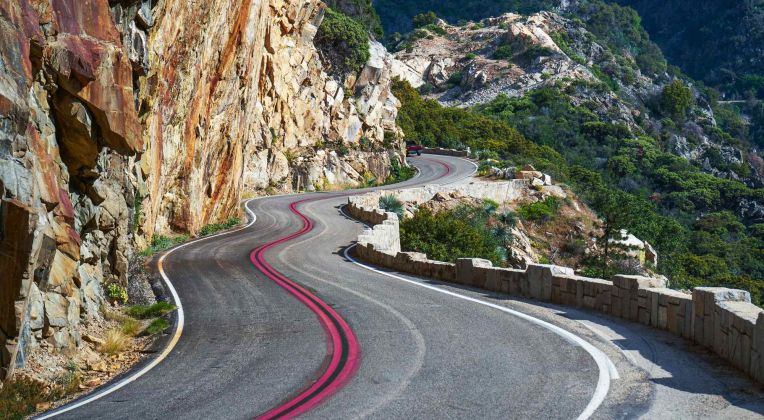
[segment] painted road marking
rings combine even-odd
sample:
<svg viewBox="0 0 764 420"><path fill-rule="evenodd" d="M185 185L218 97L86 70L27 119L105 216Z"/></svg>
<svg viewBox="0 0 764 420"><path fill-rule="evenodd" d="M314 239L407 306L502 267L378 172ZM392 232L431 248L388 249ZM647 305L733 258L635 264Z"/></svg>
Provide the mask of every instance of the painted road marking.
<svg viewBox="0 0 764 420"><path fill-rule="evenodd" d="M602 403L606 397L609 390L611 379L615 380L620 377L614 363L600 350L582 338L553 324L512 309L430 285L402 277L373 267L360 262L349 255L349 250L358 245L355 244L345 249L344 256L354 264L374 272L420 287L428 289L451 296L496 309L540 326L556 334L571 343L580 346L593 358L599 369L598 381L592 398L582 413L578 416L579 420L588 419ZM342 212L349 217L344 211L344 206Z"/></svg>
<svg viewBox="0 0 764 420"><path fill-rule="evenodd" d="M147 365L131 375L95 392L81 399L76 400L59 408L33 418L40 420L51 418L83 406L102 398L118 390L140 378L168 357L178 342L182 334L185 318L182 304L175 288L165 271L163 265L165 258L177 250L198 242L210 239L216 237L233 233L251 227L256 221L256 215L247 207L250 200L245 203L244 207L252 219L247 225L237 229L197 239L180 245L165 252L159 259L157 263L158 269L163 280L170 291L177 308L177 318L176 327L170 342L159 355Z"/></svg>

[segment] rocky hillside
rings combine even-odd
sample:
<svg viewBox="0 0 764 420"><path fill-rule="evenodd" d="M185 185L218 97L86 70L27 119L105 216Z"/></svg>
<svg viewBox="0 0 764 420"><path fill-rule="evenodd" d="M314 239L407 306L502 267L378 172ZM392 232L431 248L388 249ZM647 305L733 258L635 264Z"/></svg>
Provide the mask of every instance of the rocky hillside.
<svg viewBox="0 0 764 420"><path fill-rule="evenodd" d="M474 106L490 102L500 95L519 97L548 86L567 92L572 105L589 109L605 122L623 127L634 136L660 134L667 137L668 148L674 153L700 165L704 171L719 177L742 181L753 187L764 186L761 155L756 147L732 140L721 132L709 100L698 89L691 89L692 103L677 123L671 120L670 112L661 105L663 90L676 79L666 74L650 74L641 69L636 56L620 55L581 25L552 12L541 12L530 16L509 14L459 26L450 25L442 20L419 28L398 44L397 58L403 65L394 67L395 74L447 106Z"/></svg>
<svg viewBox="0 0 764 420"><path fill-rule="evenodd" d="M616 0L620 4L632 7L639 12L643 24L653 40L660 46L669 60L690 75L709 84L717 86L730 93L742 95L748 90L753 90L754 94L764 98L764 2L759 0L730 2L721 0L697 2L641 0ZM696 53L704 50L704 54Z"/></svg>
<svg viewBox="0 0 764 420"><path fill-rule="evenodd" d="M369 61L358 71L342 77L327 75L313 41L324 17L325 5L317 0L204 2L133 0L10 0L0 3L0 270L0 375L43 345L61 352L79 349L81 325L99 318L105 284L127 285L130 258L151 236L176 231L197 232L201 227L236 214L241 194L322 188L335 184L357 184L388 176L391 160L401 159L395 120L398 103L390 92L390 55L378 44L371 45Z"/></svg>
<svg viewBox="0 0 764 420"><path fill-rule="evenodd" d="M746 118L718 103L712 91L670 68L638 25L638 14L616 7L588 24L550 11L527 15L508 14L453 26L430 14L416 17L416 29L395 42L397 62L393 72L405 81L396 82L395 94L403 103L398 120L407 137L435 147L470 148L482 165L519 166L529 162L567 184L611 226L604 236L625 229L655 246L660 256L657 271L668 276L672 286L682 288L705 285L741 287L750 290L758 303L764 291L764 188L764 161L757 146L746 137ZM632 50L624 46L641 46Z"/></svg>

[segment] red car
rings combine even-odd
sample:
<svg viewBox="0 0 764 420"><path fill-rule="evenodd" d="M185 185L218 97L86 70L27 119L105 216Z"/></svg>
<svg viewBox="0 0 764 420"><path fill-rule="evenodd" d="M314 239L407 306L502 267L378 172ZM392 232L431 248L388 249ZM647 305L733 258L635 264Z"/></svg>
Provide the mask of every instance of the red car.
<svg viewBox="0 0 764 420"><path fill-rule="evenodd" d="M420 156L423 149L423 146L416 143L417 142L411 141L406 141L406 150L407 154L417 153L415 155Z"/></svg>

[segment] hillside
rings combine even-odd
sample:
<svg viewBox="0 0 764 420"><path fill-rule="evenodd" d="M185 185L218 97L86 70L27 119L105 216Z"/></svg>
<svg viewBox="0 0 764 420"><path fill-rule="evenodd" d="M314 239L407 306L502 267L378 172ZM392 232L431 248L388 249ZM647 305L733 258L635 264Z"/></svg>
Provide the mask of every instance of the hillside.
<svg viewBox="0 0 764 420"><path fill-rule="evenodd" d="M478 158L503 161L503 166L521 166L529 161L571 186L604 218L657 246L661 258L658 269L669 276L674 287L712 284L742 286L759 296L764 282L762 223L764 219L761 156L751 144L730 134L730 120L739 116L720 113L713 100L689 78L648 71L662 60L640 60L638 56L617 54L613 47L614 32L604 39L578 22L547 11L529 16L510 14L455 26L436 19L420 22L421 26L398 42L394 72L407 81L396 84L396 96L404 102L398 120L407 137L432 145L470 148ZM623 42L638 44L642 36L637 31ZM418 93L408 85L418 86Z"/></svg>

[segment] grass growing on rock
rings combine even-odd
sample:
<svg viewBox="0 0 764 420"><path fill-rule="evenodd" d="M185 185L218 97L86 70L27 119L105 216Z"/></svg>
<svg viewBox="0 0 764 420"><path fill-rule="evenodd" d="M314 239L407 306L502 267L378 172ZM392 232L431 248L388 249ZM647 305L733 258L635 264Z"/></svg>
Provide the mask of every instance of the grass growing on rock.
<svg viewBox="0 0 764 420"><path fill-rule="evenodd" d="M221 231L229 229L241 223L241 219L233 217L226 220L225 222L205 225L199 232L199 236L206 236L214 234Z"/></svg>
<svg viewBox="0 0 764 420"><path fill-rule="evenodd" d="M134 305L127 308L127 314L135 318L142 319L156 318L157 317L162 316L176 309L176 306L167 302L158 302L151 305Z"/></svg>
<svg viewBox="0 0 764 420"><path fill-rule="evenodd" d="M0 388L0 412L3 419L22 419L35 411L37 404L42 404L50 401L54 398L44 384L24 377L15 377L4 383L2 388Z"/></svg>
<svg viewBox="0 0 764 420"><path fill-rule="evenodd" d="M167 329L170 325L169 321L163 318L157 318L152 321L146 329L145 332L149 335L154 335L159 333Z"/></svg>
<svg viewBox="0 0 764 420"><path fill-rule="evenodd" d="M142 326L141 322L133 318L127 318L122 321L121 330L125 335L130 336L136 336L141 330Z"/></svg>
<svg viewBox="0 0 764 420"><path fill-rule="evenodd" d="M162 235L157 235L152 238L151 245L147 248L140 252L140 256L149 256L159 252L163 251L186 241L191 238L187 235L182 235L171 237L166 236Z"/></svg>

